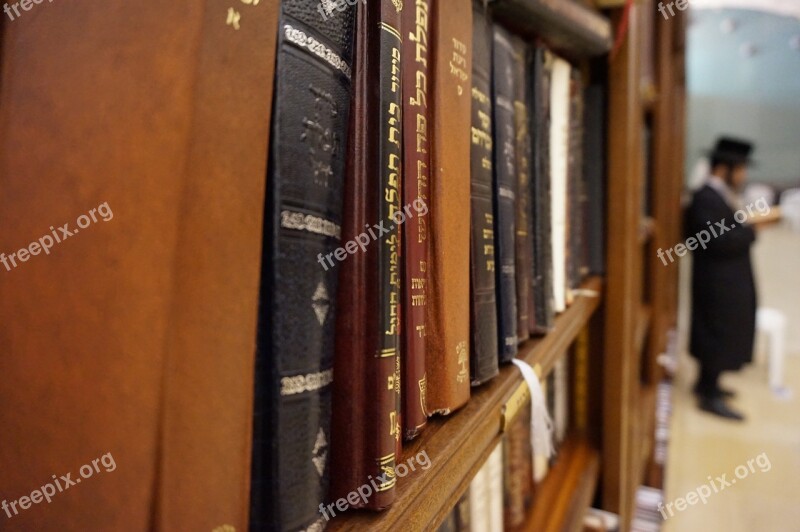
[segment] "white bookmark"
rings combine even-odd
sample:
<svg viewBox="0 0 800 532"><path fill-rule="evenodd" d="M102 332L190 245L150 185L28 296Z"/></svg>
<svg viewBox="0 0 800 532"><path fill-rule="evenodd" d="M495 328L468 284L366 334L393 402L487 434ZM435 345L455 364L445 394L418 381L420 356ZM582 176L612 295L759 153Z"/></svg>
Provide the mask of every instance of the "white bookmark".
<svg viewBox="0 0 800 532"><path fill-rule="evenodd" d="M539 380L533 368L524 361L517 359L511 360L519 369L530 390L531 398L531 421L530 425L533 454L543 456L549 459L554 454L553 435L554 429L553 422L549 415L543 390Z"/></svg>

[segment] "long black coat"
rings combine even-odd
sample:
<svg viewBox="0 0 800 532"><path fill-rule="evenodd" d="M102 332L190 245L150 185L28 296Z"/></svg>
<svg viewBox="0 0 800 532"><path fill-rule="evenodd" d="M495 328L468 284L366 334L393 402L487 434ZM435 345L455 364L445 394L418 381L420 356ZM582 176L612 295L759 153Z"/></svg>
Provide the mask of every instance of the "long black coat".
<svg viewBox="0 0 800 532"><path fill-rule="evenodd" d="M755 232L752 227L734 221L734 210L727 204L716 190L707 185L696 192L686 215L685 225L687 237L695 237L703 229L712 235L704 250L699 246L693 254L692 297L692 311L690 345L691 354L708 370L725 371L737 370L752 360L757 299L750 255L750 249L755 239ZM717 222L722 222L731 229L724 232ZM710 222L718 236L714 237L708 222Z"/></svg>

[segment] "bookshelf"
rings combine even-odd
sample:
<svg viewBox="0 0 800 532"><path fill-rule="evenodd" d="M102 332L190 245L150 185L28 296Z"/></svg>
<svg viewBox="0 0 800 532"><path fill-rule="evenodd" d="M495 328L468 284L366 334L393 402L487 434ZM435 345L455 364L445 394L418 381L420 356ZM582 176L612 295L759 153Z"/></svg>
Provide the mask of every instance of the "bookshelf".
<svg viewBox="0 0 800 532"><path fill-rule="evenodd" d="M543 380L582 332L589 331L588 421L582 431L571 429L554 465L536 491L525 530L582 530L585 510L593 503L620 515L624 530L629 527L634 509L636 488L646 482L656 486L663 475L653 460L657 384L665 375L655 360L666 349L667 333L675 325L677 308L677 269L658 268L655 250L677 240L679 233L682 147L683 141L683 20L660 21L650 0L631 5L625 38L615 56L607 59L608 121L606 276L587 278L582 288L599 294L595 297L580 296L557 320L553 332L522 344L519 357L532 365ZM470 482L501 437L504 424L503 407L524 384L516 367L503 367L498 378L475 390L467 406L447 418L433 418L418 439L404 445L401 463L424 449L432 461L429 470L414 472L399 482L396 503L382 513L351 511L330 521L329 530L435 530L466 491ZM624 2L606 3L604 13L573 3L530 0L513 4L499 0L491 4L496 17L521 35L541 38L577 64L585 64L588 56L608 49L624 15ZM642 199L646 186L650 193L649 212L643 212ZM643 146L645 123L652 129L650 146ZM647 70L654 72L654 79L642 77Z"/></svg>
<svg viewBox="0 0 800 532"><path fill-rule="evenodd" d="M351 512L331 520L328 530L421 530L435 527L441 523L467 488L471 479L486 459L500 438L503 424L503 407L519 387L525 386L518 370L512 366L504 366L499 375L486 385L474 390L469 402L465 407L447 418L433 418L419 437L405 445L399 463L404 462L417 453L426 450L432 464L428 470L412 472L398 484L396 501L389 509L381 513ZM603 281L598 277L591 277L581 287L599 295L578 297L566 311L557 317L554 329L544 337L530 340L520 347L520 358L537 369L541 378L546 377L598 310L602 299ZM579 484L590 468L596 468L597 456L589 450L589 445L580 436L571 435L559 462L559 475L578 475L578 479L570 480ZM551 479L544 484L540 493L550 493L547 498L556 499L560 496L559 482ZM545 512L546 505L539 504L540 511L532 514L531 519L550 519L537 513ZM574 511L575 505L566 505L565 510ZM590 474L583 482L589 484L588 480L595 476ZM586 502L587 496L578 500Z"/></svg>
<svg viewBox="0 0 800 532"><path fill-rule="evenodd" d="M601 498L603 508L621 515L622 529L629 528L634 509L636 488L643 484L659 486L662 475L653 461L656 396L657 385L665 376L656 359L666 349L668 332L675 326L677 310L677 268L663 267L656 257L656 251L680 240L680 195L682 179L684 86L683 64L684 16L667 21L658 16L651 0L633 3L628 19L628 36L609 64L609 195L614 215L608 217L608 263L605 314L604 393ZM616 28L622 22L622 7L609 11ZM649 190L648 212L642 212L642 197ZM649 144L645 145L644 130L648 126L650 131ZM644 72L654 72L655 79L647 79Z"/></svg>
<svg viewBox="0 0 800 532"><path fill-rule="evenodd" d="M277 2L248 5L241 29L234 29L213 9L197 10L182 2L145 8L113 1L104 7L54 4L34 24L0 22L4 112L7 128L19 133L3 154L5 195L3 210L17 224L0 249L19 249L21 235L40 235L41 224L70 220L87 208L86 190L98 190L119 215L113 223L6 277L2 304L8 317L1 332L11 339L4 424L14 427L18 450L6 456L16 493L23 494L33 475L81 465L87 440L107 446L125 467L74 494L90 512L76 512L79 503L49 507L48 519L86 529L100 521L147 529L245 530L249 501L253 353L257 328L266 166L274 72ZM524 342L518 354L545 379L577 340L588 342L584 423L569 432L547 477L537 486L526 530L581 530L584 511L592 504L620 514L626 529L632 515L635 487L644 482L658 487L663 473L652 459L658 383L665 375L656 361L676 320L677 269L657 264L655 251L678 242L683 144L685 16L662 20L651 0L632 3L626 39L612 60L606 56L623 19L625 0L487 0L492 11L507 27L529 39L541 39L585 73L599 70L606 81L608 101L606 275L586 278L580 293L547 335ZM395 504L381 513L350 511L331 520L328 530L430 530L442 523L500 438L513 412L505 407L527 389L517 367L505 366L494 380L474 390L468 405L446 418L433 418L417 440L405 444L399 463L425 450L432 464L400 479ZM19 382L29 376L29 359L42 368L60 368L45 356L56 352L81 372L41 371L41 384L60 391L57 400ZM29 340L31 315L41 327L65 332ZM17 143L36 144L41 156L32 159L18 155ZM652 132L649 156L645 156L642 130L646 123ZM652 196L649 212L641 212L645 184ZM64 446L60 427L69 425L71 445ZM131 75L98 77L96 73L118 71ZM71 279L61 288L51 281L60 277ZM643 89L643 69L653 74ZM641 67L651 54L652 68ZM644 161L651 161L649 181Z"/></svg>

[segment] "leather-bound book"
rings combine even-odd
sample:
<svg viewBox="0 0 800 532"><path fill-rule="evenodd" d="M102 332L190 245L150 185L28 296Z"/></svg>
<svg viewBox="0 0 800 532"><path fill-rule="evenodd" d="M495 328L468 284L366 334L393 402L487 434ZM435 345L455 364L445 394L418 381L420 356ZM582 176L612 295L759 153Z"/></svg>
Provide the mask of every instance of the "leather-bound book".
<svg viewBox="0 0 800 532"><path fill-rule="evenodd" d="M506 530L520 530L524 528L529 509L532 503L533 487L533 471L531 441L530 437L531 405L528 401L520 410L508 427L503 440L504 452L504 521Z"/></svg>
<svg viewBox="0 0 800 532"><path fill-rule="evenodd" d="M330 473L329 455L337 285L341 265L330 257L342 243L342 208L352 71L352 42L355 10L346 10L324 21L312 7L313 1L282 2L278 36L275 97L265 213L261 303L256 369L251 530L301 530L322 524L319 506L326 498Z"/></svg>
<svg viewBox="0 0 800 532"><path fill-rule="evenodd" d="M494 115L494 151L495 247L498 311L498 340L500 362L508 362L517 354L517 334L518 330L517 309L516 261L515 257L516 239L516 192L518 186L514 105L514 51L508 32L496 24L493 29L493 93Z"/></svg>
<svg viewBox="0 0 800 532"><path fill-rule="evenodd" d="M476 1L473 6L473 43L472 88L471 165L471 265L471 355L470 364L472 385L479 385L498 374L497 304L496 295L494 235L493 186L492 181L493 155L491 77L492 28L482 2Z"/></svg>
<svg viewBox="0 0 800 532"><path fill-rule="evenodd" d="M585 195L583 189L583 142L584 138L583 127L583 90L580 72L573 68L571 72L570 86L568 160L568 188L567 199L568 203L567 230L568 237L567 284L568 288L567 295L570 303L574 300L573 291L579 288L585 269L583 265L583 223Z"/></svg>
<svg viewBox="0 0 800 532"><path fill-rule="evenodd" d="M28 4L18 21L3 17L0 68L0 250L10 269L0 264L0 499L10 512L0 511L1 530L209 530L226 525L245 531L248 517L254 362L264 199L278 5L270 3L234 6L244 21L239 30L226 23L226 10L216 2L135 3L122 0L100 2ZM56 477L71 474L72 487Z"/></svg>
<svg viewBox="0 0 800 532"><path fill-rule="evenodd" d="M469 306L470 194L470 152L472 33L472 8L470 0L449 0L434 4L432 22L432 72L433 82L431 87L433 116L432 147L430 288L427 308L429 329L426 359L428 382L427 404L429 413L448 414L464 405L469 398L470 379L469 360Z"/></svg>
<svg viewBox="0 0 800 532"><path fill-rule="evenodd" d="M340 265L334 380L331 502L343 498L364 484L373 485L372 495L349 505L356 508L382 509L393 503L396 480L394 468L401 441L399 335L400 329L401 274L399 220L401 193L402 124L401 119L401 3L381 0L357 5L355 66L354 71L354 102L348 147L342 241L369 241L364 247L355 249Z"/></svg>
<svg viewBox="0 0 800 532"><path fill-rule="evenodd" d="M535 329L535 318L533 284L533 237L532 176L532 140L530 131L529 87L531 83L527 74L529 66L528 48L524 40L514 37L512 41L514 52L514 97L517 181L516 230L516 243L515 252L518 317L518 343L527 340Z"/></svg>
<svg viewBox="0 0 800 532"><path fill-rule="evenodd" d="M543 46L537 45L532 52L532 67L530 71L532 94L532 126L534 151L533 178L533 241L534 245L533 286L536 333L543 334L552 328L554 317L554 306L552 282L552 246L550 188L550 67L549 54Z"/></svg>
<svg viewBox="0 0 800 532"><path fill-rule="evenodd" d="M199 68L194 74L193 130L185 167L186 180L180 212L183 229L177 252L170 355L165 368L163 417L156 530L212 530L228 525L242 531L247 528L250 500L255 363L263 230L264 197L274 85L274 69L280 6L268 2L235 7L237 17L220 16L218 1L206 0L199 43ZM138 41L147 40L142 33L136 33ZM160 197L161 182L155 197Z"/></svg>
<svg viewBox="0 0 800 532"><path fill-rule="evenodd" d="M586 240L585 244L588 249L588 272L601 275L605 273L605 240L604 236L605 216L605 158L606 150L605 131L606 117L605 106L606 94L604 86L599 83L593 83L585 89L585 115L583 177L587 203L584 223Z"/></svg>
<svg viewBox="0 0 800 532"><path fill-rule="evenodd" d="M403 324L401 328L402 406L403 434L406 439L413 439L427 422L426 390L427 384L425 364L427 326L426 310L429 287L430 212L407 219L403 226ZM405 35L403 46L403 157L404 177L402 185L404 206L419 200L430 203L429 183L430 173L430 132L431 128L430 97L430 0L417 0L416 5L408 4L402 11L402 22Z"/></svg>

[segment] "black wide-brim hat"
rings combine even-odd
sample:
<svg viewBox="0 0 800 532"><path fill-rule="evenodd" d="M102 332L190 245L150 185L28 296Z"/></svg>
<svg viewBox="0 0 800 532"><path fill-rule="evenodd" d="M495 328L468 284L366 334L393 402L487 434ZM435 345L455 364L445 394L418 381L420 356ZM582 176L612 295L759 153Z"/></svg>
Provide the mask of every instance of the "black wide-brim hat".
<svg viewBox="0 0 800 532"><path fill-rule="evenodd" d="M754 144L746 140L727 137L720 137L717 141L715 148L707 154L709 157L729 164L738 165L742 164L755 167L756 163L750 156L754 150Z"/></svg>

